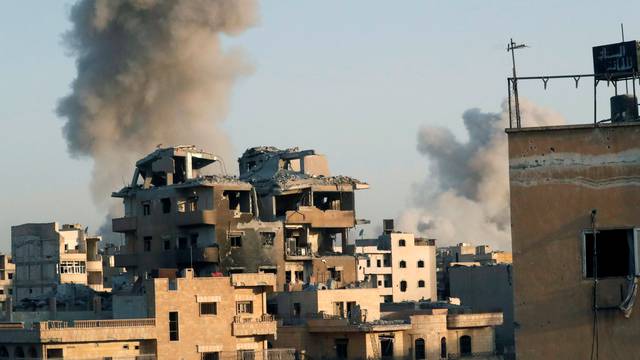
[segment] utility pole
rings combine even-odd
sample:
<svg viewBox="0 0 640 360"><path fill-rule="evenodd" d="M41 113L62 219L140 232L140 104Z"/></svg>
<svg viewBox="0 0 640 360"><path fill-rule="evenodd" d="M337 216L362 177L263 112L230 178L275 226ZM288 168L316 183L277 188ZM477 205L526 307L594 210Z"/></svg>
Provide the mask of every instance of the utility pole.
<svg viewBox="0 0 640 360"><path fill-rule="evenodd" d="M527 47L527 45L523 44L516 44L511 37L509 45L507 47L507 51L511 53L512 57L513 83L513 88L515 101L514 102L515 106L516 120L516 127L519 128L521 127L520 111L519 106L519 101L517 83L517 79L515 59L515 50Z"/></svg>

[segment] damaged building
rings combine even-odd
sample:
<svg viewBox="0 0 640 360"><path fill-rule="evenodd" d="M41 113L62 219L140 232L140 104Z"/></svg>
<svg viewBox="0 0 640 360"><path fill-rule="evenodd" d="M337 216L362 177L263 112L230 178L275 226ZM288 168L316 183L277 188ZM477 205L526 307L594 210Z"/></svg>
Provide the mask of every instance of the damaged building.
<svg viewBox="0 0 640 360"><path fill-rule="evenodd" d="M346 248L348 230L356 225L355 204L355 190L368 188L367 184L346 176L331 176L326 158L312 150L282 149L270 147L249 148L239 160L240 176L208 175L205 167L221 160L214 155L189 145L158 149L137 162L131 184L112 195L123 200L124 217L113 219L113 231L124 234L126 244L116 258L116 266L125 267L130 274L138 276L153 275L161 269L181 269L192 266L198 276L210 276L216 273L230 274L248 272L277 274L277 289L296 288L309 283L342 286L356 282L356 257L334 253L334 245L338 244Z"/></svg>

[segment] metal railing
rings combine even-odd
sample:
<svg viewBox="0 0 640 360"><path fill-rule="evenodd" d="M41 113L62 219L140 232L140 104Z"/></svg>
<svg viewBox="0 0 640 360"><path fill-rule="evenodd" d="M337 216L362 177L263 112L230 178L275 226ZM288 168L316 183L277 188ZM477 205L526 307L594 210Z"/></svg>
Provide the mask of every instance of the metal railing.
<svg viewBox="0 0 640 360"><path fill-rule="evenodd" d="M287 247L286 250L286 255L291 256L312 256L312 252L310 243L305 245L292 247Z"/></svg>
<svg viewBox="0 0 640 360"><path fill-rule="evenodd" d="M152 319L141 319L95 320L85 320L63 321L52 320L50 321L45 321L37 323L37 327L41 330L55 330L71 328L77 329L98 328L119 328L142 327L151 327L155 326L155 319L151 318Z"/></svg>
<svg viewBox="0 0 640 360"><path fill-rule="evenodd" d="M252 323L267 322L271 322L276 321L275 317L273 315L269 314L264 314L259 317L260 318L243 317L238 315L234 316L234 323Z"/></svg>

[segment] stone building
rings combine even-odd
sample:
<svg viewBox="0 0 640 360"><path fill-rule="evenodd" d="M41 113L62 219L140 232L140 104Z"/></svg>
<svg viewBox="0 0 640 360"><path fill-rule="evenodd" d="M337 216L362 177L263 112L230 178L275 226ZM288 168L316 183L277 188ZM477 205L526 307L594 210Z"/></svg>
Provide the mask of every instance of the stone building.
<svg viewBox="0 0 640 360"><path fill-rule="evenodd" d="M52 291L60 284L76 284L85 285L94 290L101 291L103 287L102 262L98 250L100 237L88 235L81 225L77 224L70 225L66 224L61 226L55 223L25 224L11 227L11 240L12 258L15 265L14 290L14 297L15 303L19 303L22 299L43 296Z"/></svg>
<svg viewBox="0 0 640 360"><path fill-rule="evenodd" d="M15 272L15 266L11 260L11 256L4 254L0 254L0 311L5 312L6 300L12 296L13 292L13 280Z"/></svg>
<svg viewBox="0 0 640 360"><path fill-rule="evenodd" d="M433 309L399 312L381 313L376 289L359 289L322 290L286 293L279 294L277 312L282 321L278 328L278 336L273 343L276 347L291 348L302 351L311 359L392 359L396 358L413 359L436 359L447 358L451 359L468 356L477 359L499 359L495 354L494 335L494 327L502 323L502 313L454 313L447 309Z"/></svg>
<svg viewBox="0 0 640 360"><path fill-rule="evenodd" d="M138 293L116 295L113 312L115 319L101 320L45 321L10 323L0 323L0 358L87 359L107 358L208 360L213 359L263 359L274 358L292 360L294 355L290 350L267 350L267 338L276 334L276 322L266 312L266 292L275 288L275 276L271 274L234 274L230 277L193 277L192 269L186 269L181 277L151 279L141 282Z"/></svg>
<svg viewBox="0 0 640 360"><path fill-rule="evenodd" d="M358 260L359 268L363 269L364 279L378 289L381 302L393 302L427 300L437 300L436 285L436 251L435 240L431 239L416 238L414 234L395 231L392 227L386 230L378 239L363 239L355 241L355 253L361 255Z"/></svg>
<svg viewBox="0 0 640 360"><path fill-rule="evenodd" d="M639 351L637 339L640 334L640 312L632 310L636 296L638 268L638 228L640 224L640 192L638 187L640 176L640 121L575 125L512 128L507 130L509 145L509 167L514 273L514 291L517 359L562 358L630 358ZM635 109L637 101L633 100L630 105Z"/></svg>
<svg viewBox="0 0 640 360"><path fill-rule="evenodd" d="M332 277L314 273L314 259L327 255L335 256L333 245L346 243L348 230L356 224L354 191L369 187L364 183L348 177L330 175L326 158L310 150L299 151L295 149L281 150L270 147L251 148L239 159L240 177L206 175L206 166L219 161L216 156L191 146L179 146L157 150L137 162L132 183L112 195L123 199L125 217L113 219L113 231L125 234L125 245L116 259L116 266L125 267L130 274L140 276L151 274L163 268L180 269L191 266L199 277L221 272L226 274L248 272L277 274L277 289L320 281L333 281L344 286L346 277L336 280L338 270L334 269ZM332 259L344 267L344 261L351 262L349 272L355 272L355 257L346 254L351 260Z"/></svg>

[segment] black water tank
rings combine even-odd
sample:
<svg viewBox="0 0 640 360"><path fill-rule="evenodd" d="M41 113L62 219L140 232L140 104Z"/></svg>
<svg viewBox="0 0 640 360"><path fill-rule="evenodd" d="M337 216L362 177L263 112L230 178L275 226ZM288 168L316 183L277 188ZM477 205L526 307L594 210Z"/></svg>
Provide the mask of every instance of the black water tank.
<svg viewBox="0 0 640 360"><path fill-rule="evenodd" d="M625 95L617 95L610 98L611 114L611 118L612 122L616 123L623 122L629 122L638 121L638 109L637 102L636 98L632 95L623 94Z"/></svg>

